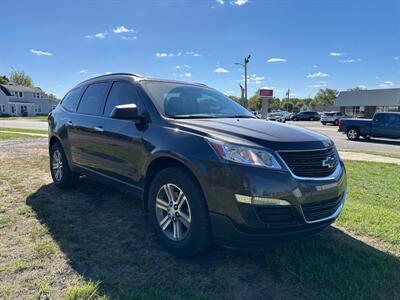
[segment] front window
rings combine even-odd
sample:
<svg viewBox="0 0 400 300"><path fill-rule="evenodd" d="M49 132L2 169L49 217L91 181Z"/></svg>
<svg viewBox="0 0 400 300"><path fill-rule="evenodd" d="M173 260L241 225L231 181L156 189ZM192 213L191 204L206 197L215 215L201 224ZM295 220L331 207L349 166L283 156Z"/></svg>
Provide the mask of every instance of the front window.
<svg viewBox="0 0 400 300"><path fill-rule="evenodd" d="M222 118L237 117L254 118L254 116L247 110L223 94L211 88L181 83L150 81L142 81L141 84L155 103L161 114L168 117L175 118Z"/></svg>

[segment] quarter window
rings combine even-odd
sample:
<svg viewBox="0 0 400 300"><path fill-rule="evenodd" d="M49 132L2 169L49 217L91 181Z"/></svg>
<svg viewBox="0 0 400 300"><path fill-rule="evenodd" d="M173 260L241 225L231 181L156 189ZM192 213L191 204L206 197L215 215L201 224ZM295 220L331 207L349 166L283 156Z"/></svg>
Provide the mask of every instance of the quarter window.
<svg viewBox="0 0 400 300"><path fill-rule="evenodd" d="M94 115L99 115L103 107L103 102L109 87L109 82L104 82L102 83L97 83L89 85L89 86L84 93L80 102L78 108L77 112L85 114Z"/></svg>
<svg viewBox="0 0 400 300"><path fill-rule="evenodd" d="M134 104L138 107L139 115L143 110L143 105L139 98L136 88L133 84L126 82L114 82L108 97L104 111L104 116L110 116L115 106L125 104Z"/></svg>
<svg viewBox="0 0 400 300"><path fill-rule="evenodd" d="M62 106L66 109L70 111L75 111L78 103L82 95L85 88L86 87L78 87L78 88L71 90L64 98L62 102Z"/></svg>

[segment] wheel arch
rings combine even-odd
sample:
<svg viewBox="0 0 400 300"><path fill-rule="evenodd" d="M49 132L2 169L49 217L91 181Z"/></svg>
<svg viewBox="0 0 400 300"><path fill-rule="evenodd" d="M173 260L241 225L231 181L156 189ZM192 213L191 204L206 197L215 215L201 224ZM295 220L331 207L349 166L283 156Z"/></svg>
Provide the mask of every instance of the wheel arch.
<svg viewBox="0 0 400 300"><path fill-rule="evenodd" d="M147 199L150 185L152 181L157 174L159 172L164 169L172 167L176 167L181 169L190 175L199 188L205 201L205 204L208 210L207 200L203 189L199 179L195 174L194 167L190 166L190 168L182 159L172 156L168 155L164 155L153 159L148 165L145 174L144 182L143 203L143 207L146 212L148 211Z"/></svg>

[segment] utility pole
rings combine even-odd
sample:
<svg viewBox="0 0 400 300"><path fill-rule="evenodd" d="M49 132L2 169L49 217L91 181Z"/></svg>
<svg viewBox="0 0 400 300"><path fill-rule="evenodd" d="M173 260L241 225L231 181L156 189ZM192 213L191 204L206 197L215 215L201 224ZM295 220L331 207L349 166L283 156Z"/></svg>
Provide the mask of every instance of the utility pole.
<svg viewBox="0 0 400 300"><path fill-rule="evenodd" d="M244 78L245 82L244 93L244 100L246 105L247 103L248 98L247 89L247 64L248 64L251 57L251 55L248 55L248 56L244 58L244 64L240 63L236 63L234 64L239 65L243 67L244 67Z"/></svg>
<svg viewBox="0 0 400 300"><path fill-rule="evenodd" d="M288 106L290 98L290 89L288 88L286 95L287 95L287 99L286 110L288 113Z"/></svg>

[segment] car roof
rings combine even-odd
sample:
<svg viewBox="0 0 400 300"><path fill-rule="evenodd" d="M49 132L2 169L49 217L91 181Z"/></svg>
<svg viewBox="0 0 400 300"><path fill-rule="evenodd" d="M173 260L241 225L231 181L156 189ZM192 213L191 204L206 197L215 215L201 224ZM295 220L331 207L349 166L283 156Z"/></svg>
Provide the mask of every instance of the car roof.
<svg viewBox="0 0 400 300"><path fill-rule="evenodd" d="M111 80L115 80L128 79L133 80L137 82L142 81L156 81L160 82L177 83L197 86L208 87L207 85L200 83L192 83L174 80L169 79L165 79L150 77L148 77L141 75L133 73L109 73L111 74L106 74L91 78L86 80L82 82L75 86L78 87L84 85L92 84L98 82Z"/></svg>

